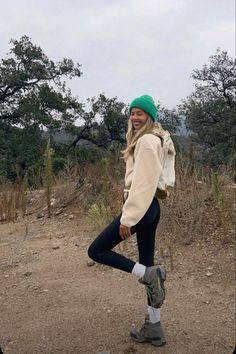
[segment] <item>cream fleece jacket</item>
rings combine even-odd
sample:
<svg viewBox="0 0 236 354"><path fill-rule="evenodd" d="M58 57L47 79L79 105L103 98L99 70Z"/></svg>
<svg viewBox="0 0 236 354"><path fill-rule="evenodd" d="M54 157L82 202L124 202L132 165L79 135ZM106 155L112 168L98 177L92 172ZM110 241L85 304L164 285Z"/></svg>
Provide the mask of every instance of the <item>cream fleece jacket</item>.
<svg viewBox="0 0 236 354"><path fill-rule="evenodd" d="M129 194L123 206L121 219L120 221L122 225L129 227L136 225L143 217L150 206L156 192L158 181L160 177L162 169L161 164L161 142L160 138L152 134L146 134L141 137L138 140L135 147L134 156L129 156L126 162L125 188L129 190Z"/></svg>

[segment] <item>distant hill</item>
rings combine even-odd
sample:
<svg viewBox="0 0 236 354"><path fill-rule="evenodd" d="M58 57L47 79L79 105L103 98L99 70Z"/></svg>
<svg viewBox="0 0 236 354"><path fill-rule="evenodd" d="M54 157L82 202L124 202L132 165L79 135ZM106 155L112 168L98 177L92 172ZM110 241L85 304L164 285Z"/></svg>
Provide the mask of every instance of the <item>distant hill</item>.
<svg viewBox="0 0 236 354"><path fill-rule="evenodd" d="M63 143L68 144L72 142L75 138L75 136L63 130L59 130L61 131L57 131L52 134L51 134L55 143ZM86 140L82 139L76 144L79 145L92 144ZM48 131L44 131L42 134L42 137L46 139L48 139L50 135Z"/></svg>

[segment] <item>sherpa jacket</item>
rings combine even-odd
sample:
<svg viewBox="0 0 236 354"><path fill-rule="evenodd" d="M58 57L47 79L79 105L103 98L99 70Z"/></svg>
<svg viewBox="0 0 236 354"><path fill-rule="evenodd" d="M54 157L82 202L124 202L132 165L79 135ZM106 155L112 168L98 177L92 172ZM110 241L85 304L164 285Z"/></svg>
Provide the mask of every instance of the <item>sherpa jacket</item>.
<svg viewBox="0 0 236 354"><path fill-rule="evenodd" d="M126 200L123 206L121 219L120 221L122 225L129 227L136 225L143 217L150 206L156 192L158 181L160 177L162 169L161 164L161 140L159 137L152 134L145 134L139 138L135 146L134 155L129 156L126 162L125 189L129 190L128 198Z"/></svg>

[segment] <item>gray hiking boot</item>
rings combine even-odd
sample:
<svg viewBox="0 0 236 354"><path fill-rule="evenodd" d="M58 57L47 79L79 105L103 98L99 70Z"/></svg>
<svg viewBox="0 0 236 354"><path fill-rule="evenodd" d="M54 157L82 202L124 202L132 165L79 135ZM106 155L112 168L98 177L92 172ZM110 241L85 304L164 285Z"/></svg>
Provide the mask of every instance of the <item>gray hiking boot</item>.
<svg viewBox="0 0 236 354"><path fill-rule="evenodd" d="M151 323L147 318L145 322L140 329L135 329L131 330L130 335L133 340L137 342L150 342L152 345L157 346L161 346L165 344L166 344L165 336L160 322L155 323Z"/></svg>
<svg viewBox="0 0 236 354"><path fill-rule="evenodd" d="M165 291L164 282L166 279L166 273L164 265L156 265L158 266L147 267L144 275L140 280L139 278L139 282L145 285L146 287L148 298L150 302L150 305L155 308L160 308L162 305L164 301L165 297Z"/></svg>

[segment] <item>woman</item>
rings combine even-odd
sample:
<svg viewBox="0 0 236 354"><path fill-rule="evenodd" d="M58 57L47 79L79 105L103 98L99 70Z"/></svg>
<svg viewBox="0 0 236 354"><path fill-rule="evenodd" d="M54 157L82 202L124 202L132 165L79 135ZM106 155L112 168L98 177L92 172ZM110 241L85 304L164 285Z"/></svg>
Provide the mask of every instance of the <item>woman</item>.
<svg viewBox="0 0 236 354"><path fill-rule="evenodd" d="M155 196L157 185L161 172L161 137L165 133L160 125L156 122L157 116L157 108L151 96L144 95L133 100L129 108L129 113L128 130L126 136L127 142L127 146L123 152L123 157L126 162L126 167L124 197L124 203L121 214L100 234L90 246L88 250L88 255L96 262L111 266L133 274L139 278L139 282L145 285L147 293L148 309L148 316L146 316L145 322L141 328L132 330L130 334L133 340L139 342L147 341L156 346L160 346L166 343L160 320L160 309L165 297L165 293L164 282L166 277L164 265L154 265L155 235L160 216L160 208L159 203ZM115 246L135 233L136 233L139 256L139 262L135 262L112 250Z"/></svg>

